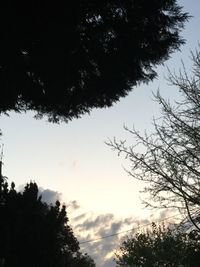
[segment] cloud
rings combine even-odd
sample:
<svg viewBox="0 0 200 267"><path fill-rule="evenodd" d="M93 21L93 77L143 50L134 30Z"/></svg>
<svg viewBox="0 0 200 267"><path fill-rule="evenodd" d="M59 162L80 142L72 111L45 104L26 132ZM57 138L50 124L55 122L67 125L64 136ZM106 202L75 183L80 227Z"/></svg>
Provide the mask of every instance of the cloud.
<svg viewBox="0 0 200 267"><path fill-rule="evenodd" d="M40 187L39 190L39 195L43 196L42 197L42 201L47 203L48 204L56 204L54 203L58 200L60 201L62 197L62 194L56 191L55 191L48 189L44 189Z"/></svg>
<svg viewBox="0 0 200 267"><path fill-rule="evenodd" d="M45 189L41 187L40 186L38 195L41 195L42 197L42 201L46 202L48 204L55 204L55 203L58 199L61 203L62 199L62 194L56 191L54 191L49 189ZM80 206L76 200L74 200L67 202L65 205L68 211L70 209L71 212L78 210L80 207ZM76 218L80 220L81 216L80 218Z"/></svg>
<svg viewBox="0 0 200 267"><path fill-rule="evenodd" d="M87 216L87 213L83 213L73 218L72 221L73 223L77 223L79 221L83 219Z"/></svg>
<svg viewBox="0 0 200 267"><path fill-rule="evenodd" d="M70 201L70 202L66 204L66 207L72 209L72 210L76 210L80 208L80 206L76 200L72 200L74 201Z"/></svg>
<svg viewBox="0 0 200 267"><path fill-rule="evenodd" d="M95 230L102 226L102 225L106 226L113 220L114 216L113 214L106 214L102 215L97 215L99 216L95 217L96 218L90 217L84 221L76 225L76 228L80 228L78 229L86 231L92 230Z"/></svg>
<svg viewBox="0 0 200 267"><path fill-rule="evenodd" d="M114 256L114 252L119 248L123 238L126 233L115 235L115 234L138 226L138 221L132 217L122 218L118 218L111 213L109 213L98 215L93 214L89 213L84 213L75 218L73 227L78 236L80 242L80 246L83 251L88 253L95 261L98 267L112 267L117 266L113 260ZM90 240L95 240L93 239L98 239L94 242L82 243L82 242ZM104 238L105 236L114 235L107 238ZM103 238L99 240L99 238Z"/></svg>
<svg viewBox="0 0 200 267"><path fill-rule="evenodd" d="M117 222L113 222L111 226L111 230L113 234L114 233L118 232L123 225L124 223L124 221L119 221Z"/></svg>
<svg viewBox="0 0 200 267"><path fill-rule="evenodd" d="M114 238L116 239L106 239L95 242L85 244L84 249L82 246L82 248L84 252L86 251L95 261L97 267L111 267L116 266L115 262L113 261L114 255L114 250L115 250L119 247L120 243L119 237Z"/></svg>
<svg viewBox="0 0 200 267"><path fill-rule="evenodd" d="M110 222L110 223L107 227L103 226L103 227L99 229L98 234L99 237L103 237L105 236L114 234L120 231L122 227L126 226L125 225L123 220L115 222Z"/></svg>

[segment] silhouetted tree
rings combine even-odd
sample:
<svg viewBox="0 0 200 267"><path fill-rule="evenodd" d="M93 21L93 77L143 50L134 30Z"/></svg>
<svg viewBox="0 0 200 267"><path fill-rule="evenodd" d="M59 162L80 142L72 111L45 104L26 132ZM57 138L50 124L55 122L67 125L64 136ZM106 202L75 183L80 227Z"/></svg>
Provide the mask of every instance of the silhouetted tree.
<svg viewBox="0 0 200 267"><path fill-rule="evenodd" d="M154 120L154 131L150 134L143 135L133 128L132 130L125 128L135 137L135 145L131 146L127 146L125 141L114 141L109 144L120 153L125 153L126 157L131 160L131 170L127 172L135 178L146 183L144 191L150 195L149 201L145 202L148 205L155 206L159 208L177 208L181 211L186 212L194 226L200 231L199 221L200 223L200 52L197 51L196 54L192 54L194 64L193 75L191 79L185 69L183 73L178 76L171 73L169 79L174 86L177 86L181 94L180 101L175 103L173 106L158 93L155 97L162 107L162 116L160 120Z"/></svg>
<svg viewBox="0 0 200 267"><path fill-rule="evenodd" d="M8 183L3 182L1 192L3 201L1 201L0 206L0 263L4 267L14 267L18 266L23 267L68 267L66 266L75 267L81 266L94 267L95 265L92 259L86 254L82 254L79 248L79 244L73 233L72 229L68 224L68 218L66 212L66 207L60 205L59 200L53 205L48 205L41 201L41 196L38 196L38 188L36 183L31 183L26 185L23 192L16 192L14 183L12 183L10 188L8 188Z"/></svg>
<svg viewBox="0 0 200 267"><path fill-rule="evenodd" d="M153 70L154 66L161 63L169 57L170 53L176 50L184 42L179 33L188 17L181 9L176 0L154 0L150 1L146 0L108 0L95 1L91 0L71 1L60 1L58 2L33 0L28 2L23 1L11 2L5 1L1 2L0 23L0 86L1 90L0 105L0 112L5 113L12 110L19 112L29 110L36 110L36 117L48 116L49 121L57 122L61 120L66 121L89 111L93 108L109 106L130 91L133 86L140 82L147 82L155 77L157 73Z"/></svg>
<svg viewBox="0 0 200 267"><path fill-rule="evenodd" d="M132 236L127 237L123 243L119 250L116 254L115 260L118 267L183 267L196 267L200 265L200 237L198 232L194 231L188 234L179 231L175 229L171 231L169 228L165 229L165 227L157 227L153 222L151 231L149 231L142 233L138 233Z"/></svg>

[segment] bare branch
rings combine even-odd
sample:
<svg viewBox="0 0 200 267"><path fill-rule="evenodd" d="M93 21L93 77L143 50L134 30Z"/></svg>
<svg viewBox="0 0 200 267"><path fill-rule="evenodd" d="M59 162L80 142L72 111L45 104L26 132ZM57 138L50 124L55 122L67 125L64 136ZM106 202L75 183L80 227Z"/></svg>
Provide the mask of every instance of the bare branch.
<svg viewBox="0 0 200 267"><path fill-rule="evenodd" d="M135 141L134 145L129 146L126 141L110 140L107 144L117 151L119 155L123 155L130 161L131 165L130 170L126 170L129 175L146 183L146 186L142 192L149 194L149 200L145 204L152 207L175 207L182 211L186 211L190 221L200 233L200 228L196 222L190 211L192 210L197 217L199 213L200 203L200 109L200 52L191 55L194 65L192 77L189 76L183 63L183 71L177 75L169 71L169 80L171 84L177 86L182 95L181 100L177 101L174 106L168 101L161 96L159 91L154 95L155 99L162 107L162 117L158 119L153 119L154 132L148 134L146 131L143 135L134 128L130 129L126 126L123 128L134 137Z"/></svg>

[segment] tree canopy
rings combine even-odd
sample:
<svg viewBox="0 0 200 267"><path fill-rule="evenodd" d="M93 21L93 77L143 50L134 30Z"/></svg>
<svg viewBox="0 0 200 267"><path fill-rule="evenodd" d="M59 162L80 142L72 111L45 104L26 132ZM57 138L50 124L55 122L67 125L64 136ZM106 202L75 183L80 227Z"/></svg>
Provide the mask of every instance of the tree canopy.
<svg viewBox="0 0 200 267"><path fill-rule="evenodd" d="M126 237L120 248L116 254L115 260L117 264L117 267L162 267L166 266L171 267L195 267L199 266L200 262L200 247L199 243L200 237L198 232L194 231L187 234L176 229L165 228L164 226L157 226L154 222L152 225L152 229L142 233L137 233L132 236Z"/></svg>
<svg viewBox="0 0 200 267"><path fill-rule="evenodd" d="M24 1L12 2L1 2L0 29L1 40L0 45L0 86L1 90L0 107L0 113L5 113L13 110L18 112L30 110L36 111L36 118L47 116L49 121L57 122L69 120L91 110L93 108L109 106L120 98L124 96L139 82L147 82L157 76L153 66L161 63L184 42L179 33L185 22L188 18L188 14L182 12L182 8L178 5L176 0L151 0L127 0L121 1L117 0L101 1L86 0L76 1L62 1L58 2L33 0L28 3Z"/></svg>
<svg viewBox="0 0 200 267"><path fill-rule="evenodd" d="M192 56L194 66L191 78L185 69L178 75L170 73L169 79L172 85L177 87L181 95L180 99L173 104L163 98L158 91L155 97L162 109L162 115L160 120L154 120L154 128L153 132L144 134L139 133L136 129L126 129L134 138L135 144L130 146L126 145L126 142L118 141L111 142L110 145L120 153L124 153L131 162L131 170L128 171L131 176L146 183L144 191L150 198L144 203L159 208L176 208L180 211L187 214L194 226L200 231L200 134L200 64L200 52L197 50Z"/></svg>
<svg viewBox="0 0 200 267"><path fill-rule="evenodd" d="M74 235L72 230L68 223L68 218L66 212L66 207L60 205L59 200L53 205L48 205L41 200L41 196L38 195L38 188L36 183L30 183L26 185L23 192L16 192L14 182L9 189L6 181L2 182L1 181L0 200L0 267L14 267L18 266L23 267L64 267L68 266L73 267L95 267L93 260L86 254L81 254L78 241Z"/></svg>

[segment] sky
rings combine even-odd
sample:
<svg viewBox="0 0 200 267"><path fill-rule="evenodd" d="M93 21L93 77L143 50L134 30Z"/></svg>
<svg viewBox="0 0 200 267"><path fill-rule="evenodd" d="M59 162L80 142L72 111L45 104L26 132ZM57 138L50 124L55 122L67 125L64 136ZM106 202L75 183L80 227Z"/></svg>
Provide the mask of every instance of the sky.
<svg viewBox="0 0 200 267"><path fill-rule="evenodd" d="M156 218L161 220L169 214L165 211L158 213L144 208L141 201L143 184L134 180L124 171L123 166L127 167L131 165L104 143L114 137L121 139L127 139L134 145L134 140L125 131L122 125L126 125L130 128L134 125L140 132L152 130L152 118L160 116L160 107L153 99L152 92L156 92L158 88L163 96L172 100L179 97L178 89L169 85L165 78L167 74L167 67L178 72L181 67L181 60L183 60L187 69L191 71L190 51L198 47L200 19L200 0L180 0L180 4L193 16L187 24L181 35L186 39L186 44L181 47L181 51L172 54L170 59L164 65L157 68L158 77L154 82L134 88L131 93L110 108L92 110L90 114L86 114L79 119L74 119L68 123L50 124L45 119L37 120L33 118L34 114L30 112L23 114L10 113L9 117L4 115L0 117L0 128L3 134L1 138L0 143L4 144L3 173L20 188L30 180L35 181L44 193L44 200L52 202L59 198L68 205L68 216L75 233L81 241L102 236L145 224ZM113 250L119 246L121 235L108 240L85 244L84 248L97 262L97 267L108 267L115 266L113 262Z"/></svg>

